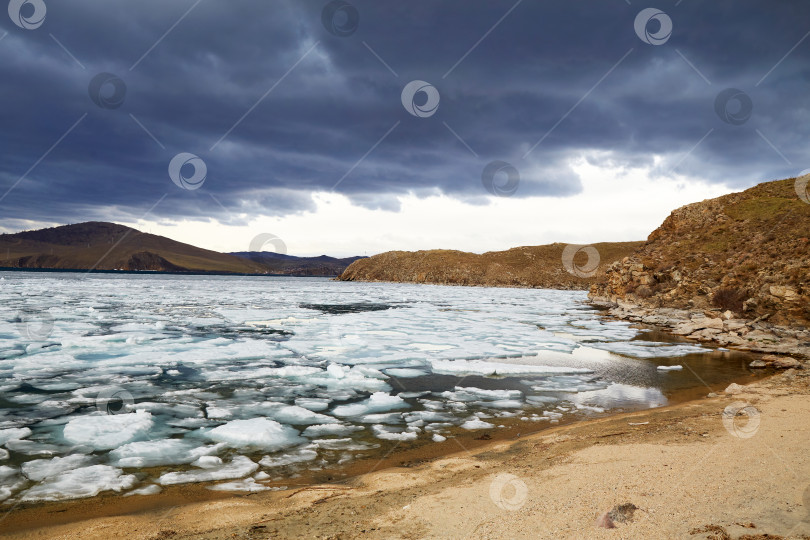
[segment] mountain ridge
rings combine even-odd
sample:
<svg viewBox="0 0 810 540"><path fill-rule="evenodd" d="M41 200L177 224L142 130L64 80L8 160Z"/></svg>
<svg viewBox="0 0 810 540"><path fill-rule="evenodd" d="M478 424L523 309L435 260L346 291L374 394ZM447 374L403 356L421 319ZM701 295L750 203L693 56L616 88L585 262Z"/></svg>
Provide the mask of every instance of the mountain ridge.
<svg viewBox="0 0 810 540"><path fill-rule="evenodd" d="M350 261L343 263L343 259L324 260L278 254L280 263L268 264L275 258L266 252L262 260L209 250L114 223L93 221L0 235L0 267L22 269L125 271L145 271L179 273L272 274L331 277L340 273Z"/></svg>

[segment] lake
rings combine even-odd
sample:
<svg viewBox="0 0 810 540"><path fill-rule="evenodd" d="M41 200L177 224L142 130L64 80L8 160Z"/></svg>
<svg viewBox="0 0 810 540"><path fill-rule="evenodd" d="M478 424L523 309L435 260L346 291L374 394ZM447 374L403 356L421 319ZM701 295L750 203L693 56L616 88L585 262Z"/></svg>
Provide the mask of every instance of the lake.
<svg viewBox="0 0 810 540"><path fill-rule="evenodd" d="M472 441L505 436L619 411L650 408L720 390L729 382L751 376L746 366L754 356L690 343L658 331L608 319L587 303L586 292L575 291L342 282L305 278L6 272L0 274L0 484L0 498L6 505L87 497L102 493L153 494L174 485L203 483L206 489L237 491L279 489L294 479L346 473L354 463L373 461L411 449L457 442L456 451Z"/></svg>

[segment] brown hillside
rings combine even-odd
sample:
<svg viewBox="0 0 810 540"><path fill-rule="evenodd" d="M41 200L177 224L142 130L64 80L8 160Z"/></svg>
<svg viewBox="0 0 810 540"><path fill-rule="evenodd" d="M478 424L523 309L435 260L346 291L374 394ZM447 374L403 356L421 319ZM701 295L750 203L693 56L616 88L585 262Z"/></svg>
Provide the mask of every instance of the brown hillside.
<svg viewBox="0 0 810 540"><path fill-rule="evenodd" d="M190 271L249 273L261 273L266 271L260 264L235 256L202 249L164 237L140 232L135 229L117 224L101 222L83 223L33 231L0 235L0 267L69 269Z"/></svg>
<svg viewBox="0 0 810 540"><path fill-rule="evenodd" d="M747 318L762 317L783 325L807 325L810 319L810 206L797 197L794 178L760 184L745 191L685 206L674 211L635 254L610 266L603 277L591 288L591 298L603 301L627 301L646 307L662 307L729 310Z"/></svg>
<svg viewBox="0 0 810 540"><path fill-rule="evenodd" d="M586 289L600 276L607 265L628 255L644 242L593 243L599 253L601 262L594 277L578 277L566 271L562 263L562 255L566 244L558 243L540 246L518 247L503 251L480 254L449 250L435 250L411 252L397 251L383 253L352 263L338 279L346 281L377 281L466 285L574 289ZM580 266L586 263L587 255L580 253L573 261Z"/></svg>

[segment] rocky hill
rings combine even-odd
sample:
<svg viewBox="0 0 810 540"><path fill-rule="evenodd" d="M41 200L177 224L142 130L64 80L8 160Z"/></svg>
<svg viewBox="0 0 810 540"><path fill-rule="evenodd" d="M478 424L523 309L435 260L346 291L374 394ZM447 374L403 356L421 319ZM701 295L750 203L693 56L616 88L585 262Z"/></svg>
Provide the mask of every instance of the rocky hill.
<svg viewBox="0 0 810 540"><path fill-rule="evenodd" d="M797 196L794 178L761 184L744 191L688 205L674 211L635 253L612 264L591 289L590 295L595 301L628 303L648 308L671 308L712 311L746 319L757 319L780 325L807 327L810 320L810 206Z"/></svg>
<svg viewBox="0 0 810 540"><path fill-rule="evenodd" d="M83 270L107 270L271 274L315 276L336 276L355 258L347 260L325 257L304 258L267 252L238 254L226 254L200 248L164 237L141 232L132 228L108 222L87 222L71 225L0 235L0 268Z"/></svg>
<svg viewBox="0 0 810 540"><path fill-rule="evenodd" d="M345 258L337 258L324 255L313 257L300 257L272 252L252 252L234 252L230 254L251 260L263 266L273 273L286 274L300 276L338 276L353 262L364 257L357 256Z"/></svg>
<svg viewBox="0 0 810 540"><path fill-rule="evenodd" d="M599 255L600 263L593 276L580 276L567 271L563 263L563 254L566 244L558 243L539 246L520 247L502 251L479 254L449 250L435 250L411 252L399 251L387 252L353 262L338 278L345 281L376 281L462 285L521 287L567 289L587 289L595 280L600 278L606 266L627 256L644 242L593 243ZM574 265L582 267L588 264L588 254L580 252L573 260Z"/></svg>

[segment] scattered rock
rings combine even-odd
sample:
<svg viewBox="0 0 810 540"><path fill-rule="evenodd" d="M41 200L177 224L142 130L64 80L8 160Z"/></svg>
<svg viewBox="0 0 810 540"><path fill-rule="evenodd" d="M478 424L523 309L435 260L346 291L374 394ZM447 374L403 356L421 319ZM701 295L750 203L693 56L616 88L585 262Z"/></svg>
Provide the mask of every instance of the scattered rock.
<svg viewBox="0 0 810 540"><path fill-rule="evenodd" d="M782 369L801 368L801 363L794 358L788 356L784 356L766 355L762 360L769 364L773 367L778 369Z"/></svg>
<svg viewBox="0 0 810 540"><path fill-rule="evenodd" d="M608 512L608 517L615 522L624 523L632 521L634 513L639 508L631 503L624 503L624 504L616 506Z"/></svg>
<svg viewBox="0 0 810 540"><path fill-rule="evenodd" d="M718 394L714 392L710 392L707 396L707 398L713 398L718 397Z"/></svg>
<svg viewBox="0 0 810 540"><path fill-rule="evenodd" d="M736 383L731 383L723 392L730 395L734 395L739 394L745 391L745 387L740 385Z"/></svg>
<svg viewBox="0 0 810 540"><path fill-rule="evenodd" d="M764 361L760 359L751 362L749 365L750 368L764 368L768 366L768 364Z"/></svg>

